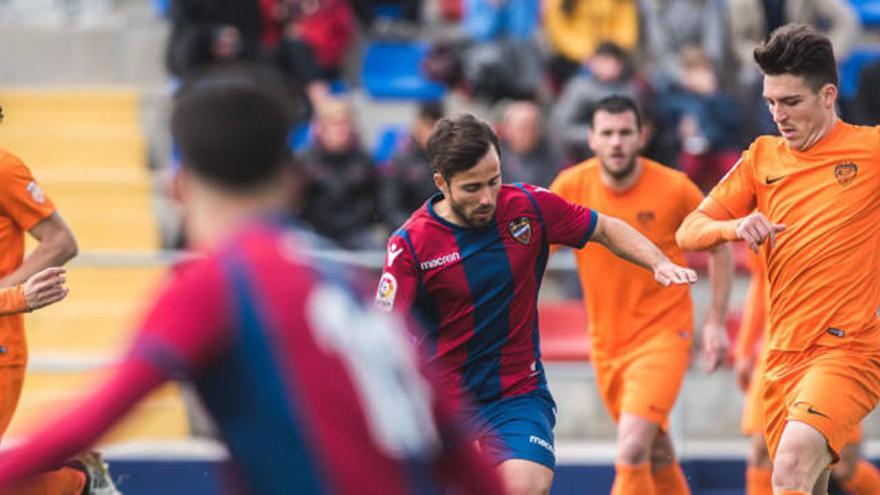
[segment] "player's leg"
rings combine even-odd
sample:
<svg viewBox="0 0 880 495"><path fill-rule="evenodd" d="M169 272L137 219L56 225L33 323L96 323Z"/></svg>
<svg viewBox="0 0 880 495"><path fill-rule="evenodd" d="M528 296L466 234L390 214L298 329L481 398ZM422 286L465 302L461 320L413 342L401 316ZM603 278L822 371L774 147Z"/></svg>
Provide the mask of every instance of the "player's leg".
<svg viewBox="0 0 880 495"><path fill-rule="evenodd" d="M479 416L481 434L478 441L481 449L487 457L498 463L498 469L508 495L546 495L551 488L555 463L555 454L553 430L555 423L555 404L548 391L537 391L527 394L502 400L485 408Z"/></svg>
<svg viewBox="0 0 880 495"><path fill-rule="evenodd" d="M852 495L863 495L880 494L880 470L870 462L861 457L861 429L859 428L852 441L848 443L841 449L839 462L832 466L831 473L833 481Z"/></svg>
<svg viewBox="0 0 880 495"><path fill-rule="evenodd" d="M668 435L661 431L655 436L652 448L651 458L652 474L656 494L683 495L690 494L690 490L687 484L684 473L680 465L677 461L671 441Z"/></svg>
<svg viewBox="0 0 880 495"><path fill-rule="evenodd" d="M520 459L511 459L501 463L497 468L505 486L505 495L547 495L551 488L554 472L546 466L534 462Z"/></svg>
<svg viewBox="0 0 880 495"><path fill-rule="evenodd" d="M791 420L787 422L782 433L773 463L773 473L772 478L774 493L794 492L811 493L820 493L824 495L827 491L827 477L825 473L833 459L825 436L811 425L798 421ZM824 487L819 486L823 480L819 478L824 478Z"/></svg>
<svg viewBox="0 0 880 495"><path fill-rule="evenodd" d="M750 436L750 442L749 453L747 457L746 484L746 495L772 495L772 466L767 449L766 443L762 434L755 434Z"/></svg>

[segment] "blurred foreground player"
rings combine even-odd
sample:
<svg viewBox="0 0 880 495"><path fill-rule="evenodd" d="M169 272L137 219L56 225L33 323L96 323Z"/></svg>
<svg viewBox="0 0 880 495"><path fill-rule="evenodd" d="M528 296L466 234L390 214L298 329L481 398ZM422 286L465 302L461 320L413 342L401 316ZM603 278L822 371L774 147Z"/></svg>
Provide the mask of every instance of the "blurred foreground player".
<svg viewBox="0 0 880 495"><path fill-rule="evenodd" d="M234 462L234 493L387 494L436 493L444 484L472 494L498 493L497 482L443 407L416 367L411 351L396 320L375 311L355 297L340 269L305 256L306 238L277 214L286 207L286 139L291 117L281 84L265 74L241 69L199 77L184 86L173 111L172 132L181 149L183 166L178 185L190 241L204 256L174 269L139 329L132 349L95 394L23 445L0 457L0 486L16 494L15 484L87 447L140 400L167 379L192 379L226 440Z"/></svg>
<svg viewBox="0 0 880 495"><path fill-rule="evenodd" d="M551 243L579 247L592 240L604 245L617 255L652 271L654 279L663 286L696 282L696 273L671 262L656 246L624 222L568 202L548 190L525 184L503 185L498 139L489 125L468 114L439 120L428 142L428 154L433 167L435 185L440 189L390 237L384 269L375 300L381 308L413 312L422 322L426 333L419 336L422 348L448 387L457 393L479 430L478 444L497 464L508 493L522 495L549 493L555 466L553 427L556 419L555 403L549 391L540 357L537 311L537 298Z"/></svg>

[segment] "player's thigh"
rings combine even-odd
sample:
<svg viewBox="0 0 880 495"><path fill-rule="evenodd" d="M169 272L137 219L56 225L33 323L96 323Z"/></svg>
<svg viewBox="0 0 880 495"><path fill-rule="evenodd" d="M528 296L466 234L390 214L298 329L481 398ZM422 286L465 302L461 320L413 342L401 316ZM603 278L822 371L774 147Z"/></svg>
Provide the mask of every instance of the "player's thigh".
<svg viewBox="0 0 880 495"><path fill-rule="evenodd" d="M823 434L808 424L796 420L792 420L787 422L782 434L773 462L773 484L774 490L798 490L811 491L828 467L832 460L832 453L827 447L827 442Z"/></svg>
<svg viewBox="0 0 880 495"><path fill-rule="evenodd" d="M24 382L25 370L25 366L0 366L0 436L4 435L11 421L19 400Z"/></svg>
<svg viewBox="0 0 880 495"><path fill-rule="evenodd" d="M505 488L505 495L544 495L548 493L552 485L554 472L545 465L522 459L510 459L499 464L497 468Z"/></svg>
<svg viewBox="0 0 880 495"><path fill-rule="evenodd" d="M624 373L621 406L621 412L638 416L661 426L664 430L670 413L679 394L688 367L690 356L690 343L683 341L676 335L665 335L651 341L636 355L632 357Z"/></svg>
<svg viewBox="0 0 880 495"><path fill-rule="evenodd" d="M556 418L555 404L548 392L540 391L502 400L483 411L480 416L480 432L478 440L480 448L489 459L499 464L515 459L533 462L544 466L551 470L555 468L555 442L553 430Z"/></svg>
<svg viewBox="0 0 880 495"><path fill-rule="evenodd" d="M761 359L752 373L748 389L745 396L741 421L741 431L745 436L763 435L764 429L763 386L763 367Z"/></svg>

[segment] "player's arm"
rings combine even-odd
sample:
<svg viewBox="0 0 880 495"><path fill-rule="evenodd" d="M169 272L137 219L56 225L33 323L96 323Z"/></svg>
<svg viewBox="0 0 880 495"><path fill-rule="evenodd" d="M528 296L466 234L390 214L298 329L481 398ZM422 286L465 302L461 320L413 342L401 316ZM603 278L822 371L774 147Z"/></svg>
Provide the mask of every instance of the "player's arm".
<svg viewBox="0 0 880 495"><path fill-rule="evenodd" d="M414 303L418 287L419 279L414 252L408 240L400 233L395 233L388 241L385 261L375 296L375 304L378 309L385 311L396 311L402 314L408 313Z"/></svg>
<svg viewBox="0 0 880 495"><path fill-rule="evenodd" d="M65 270L59 267L50 267L30 277L24 284L11 287L0 288L0 315L12 314L35 310L62 300L68 293L68 289L64 286L65 280L64 276Z"/></svg>
<svg viewBox="0 0 880 495"><path fill-rule="evenodd" d="M714 371L724 363L729 346L726 324L734 270L734 259L732 246L728 244L722 244L710 248L708 269L711 288L711 303L707 320L702 332L703 351L707 359L709 372Z"/></svg>
<svg viewBox="0 0 880 495"><path fill-rule="evenodd" d="M141 399L165 380L150 364L140 360L127 360L118 366L106 384L76 407L33 436L25 443L0 456L0 491L5 492L34 475L55 469L66 460L81 452L93 443Z"/></svg>
<svg viewBox="0 0 880 495"><path fill-rule="evenodd" d="M62 265L74 257L78 251L78 246L73 234L67 224L58 213L54 212L32 227L29 232L39 243L35 249L24 260L18 269L0 280L0 286L9 286L23 283L31 276L45 268Z"/></svg>
<svg viewBox="0 0 880 495"><path fill-rule="evenodd" d="M598 214L597 224L593 234L591 240L602 244L619 257L635 264L639 265L652 271L656 280L660 285L667 286L674 284L691 284L697 282L697 275L693 270L679 266L671 262L659 248L635 229L623 221L610 216Z"/></svg>

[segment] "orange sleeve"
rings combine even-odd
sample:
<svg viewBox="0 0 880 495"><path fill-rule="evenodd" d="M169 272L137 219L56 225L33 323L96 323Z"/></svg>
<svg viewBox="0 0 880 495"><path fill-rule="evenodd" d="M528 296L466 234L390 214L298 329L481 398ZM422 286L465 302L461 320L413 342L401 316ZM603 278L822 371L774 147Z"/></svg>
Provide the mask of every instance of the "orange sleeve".
<svg viewBox="0 0 880 495"><path fill-rule="evenodd" d="M739 221L739 218L732 218L728 211L711 197L707 197L698 208L689 214L684 220L676 233L676 242L682 249L693 251L706 250L724 242L728 242L737 240L736 228Z"/></svg>
<svg viewBox="0 0 880 495"><path fill-rule="evenodd" d="M745 151L736 163L710 192L708 196L713 199L728 212L730 218L737 218L745 216L752 212L756 207L756 196L754 182L754 166L752 162L753 147Z"/></svg>
<svg viewBox="0 0 880 495"><path fill-rule="evenodd" d="M52 214L55 210L53 203L44 194L33 178L29 170L20 159L9 154L5 154L0 161L0 209L24 230L28 231L35 225Z"/></svg>
<svg viewBox="0 0 880 495"><path fill-rule="evenodd" d="M736 359L755 356L758 342L763 337L766 323L765 319L766 311L766 298L765 289L766 285L763 281L764 274L760 266L754 266L751 279L743 309L742 319L734 349Z"/></svg>
<svg viewBox="0 0 880 495"><path fill-rule="evenodd" d="M24 312L29 309L27 303L24 293L23 287L20 285L0 289L0 314L8 314Z"/></svg>

